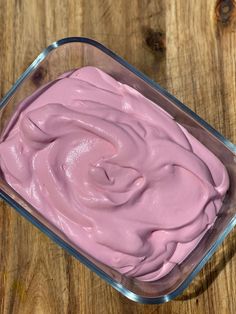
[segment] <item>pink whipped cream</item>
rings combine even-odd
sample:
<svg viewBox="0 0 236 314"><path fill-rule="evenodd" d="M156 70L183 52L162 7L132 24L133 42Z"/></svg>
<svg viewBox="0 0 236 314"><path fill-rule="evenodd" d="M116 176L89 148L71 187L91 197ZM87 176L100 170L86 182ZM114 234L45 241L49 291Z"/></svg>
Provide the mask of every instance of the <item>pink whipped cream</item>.
<svg viewBox="0 0 236 314"><path fill-rule="evenodd" d="M152 281L162 277L170 272L176 264L180 264L196 246L204 234L214 223L229 185L229 180L226 170L221 161L163 110L132 88L117 81L97 68L91 67L84 67L55 80L21 103L1 139L0 148L0 165L3 176L12 187L41 213L49 221L59 229L77 246L98 260L110 266L123 274L146 281Z"/></svg>

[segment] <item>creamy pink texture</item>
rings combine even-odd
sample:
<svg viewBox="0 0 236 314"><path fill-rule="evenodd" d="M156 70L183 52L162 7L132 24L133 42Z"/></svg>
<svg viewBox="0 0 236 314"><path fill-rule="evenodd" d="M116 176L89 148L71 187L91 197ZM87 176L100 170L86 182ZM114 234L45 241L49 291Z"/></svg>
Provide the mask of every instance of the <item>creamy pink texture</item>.
<svg viewBox="0 0 236 314"><path fill-rule="evenodd" d="M147 281L155 280L167 274L177 264L181 263L194 248L204 234L214 222L229 184L229 180L225 167L210 151L173 120L171 116L131 87L121 84L100 70L92 67L85 67L63 76L38 92L35 96L25 100L19 107L7 130L1 137L0 150L0 167L5 178L9 184L44 216L67 236L73 243L97 259L124 274Z"/></svg>

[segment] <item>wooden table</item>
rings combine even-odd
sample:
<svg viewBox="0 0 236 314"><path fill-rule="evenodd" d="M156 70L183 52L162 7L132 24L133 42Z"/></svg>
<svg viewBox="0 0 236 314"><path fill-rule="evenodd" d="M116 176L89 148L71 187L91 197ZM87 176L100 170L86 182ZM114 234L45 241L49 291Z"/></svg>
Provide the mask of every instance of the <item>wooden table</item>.
<svg viewBox="0 0 236 314"><path fill-rule="evenodd" d="M144 0L121 1L103 0L46 1L26 0L0 0L0 98L4 95L16 79L44 47L57 39L69 36L88 36L102 42L170 91L231 140L236 143L236 3L232 0L158 0L154 1ZM234 230L212 259L184 294L172 302L162 305L140 305L128 300L66 253L3 202L1 202L0 221L0 312L6 314L19 313L24 314L53 313L57 314L68 313L168 313L212 313L236 313L236 257L234 256L236 243L236 234Z"/></svg>

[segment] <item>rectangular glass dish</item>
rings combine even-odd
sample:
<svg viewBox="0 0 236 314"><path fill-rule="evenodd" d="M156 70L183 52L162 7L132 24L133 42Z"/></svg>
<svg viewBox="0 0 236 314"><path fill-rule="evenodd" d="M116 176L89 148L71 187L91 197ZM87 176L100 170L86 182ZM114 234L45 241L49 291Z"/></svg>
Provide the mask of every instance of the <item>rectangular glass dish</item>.
<svg viewBox="0 0 236 314"><path fill-rule="evenodd" d="M227 169L230 179L230 186L215 224L208 231L191 254L179 265L174 268L168 275L156 281L150 282L144 282L121 274L107 266L100 263L75 246L59 231L43 217L29 204L10 187L4 179L0 178L0 196L26 218L72 255L78 259L124 295L132 300L143 303L162 303L170 300L181 294L201 269L235 225L236 221L236 169L235 160L236 146L226 139L192 111L165 90L111 51L96 41L87 38L76 37L58 40L43 51L20 77L0 102L1 128L2 133L19 103L47 83L56 79L63 73L85 66L94 66L102 70L121 82L131 86L168 112L178 123L182 125L221 160Z"/></svg>

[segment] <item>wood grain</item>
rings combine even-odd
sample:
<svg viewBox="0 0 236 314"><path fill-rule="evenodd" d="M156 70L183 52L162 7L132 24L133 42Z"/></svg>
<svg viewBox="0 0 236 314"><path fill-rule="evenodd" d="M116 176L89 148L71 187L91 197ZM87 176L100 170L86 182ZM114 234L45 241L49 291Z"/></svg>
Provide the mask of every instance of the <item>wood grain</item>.
<svg viewBox="0 0 236 314"><path fill-rule="evenodd" d="M236 3L232 0L166 0L149 1L145 0L122 1L102 0L76 0L72 1L42 0L0 0L0 98L4 95L16 79L44 47L58 39L69 36L88 36L102 42L165 87L236 144ZM126 299L61 249L3 202L1 202L0 219L0 312L4 314L61 313L177 313L212 313L236 313L236 259L234 255L236 248L236 232L232 232L215 255L184 294L172 302L162 305L140 305Z"/></svg>

